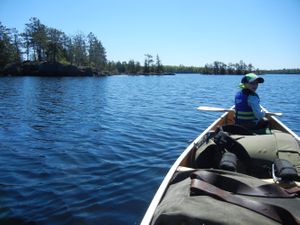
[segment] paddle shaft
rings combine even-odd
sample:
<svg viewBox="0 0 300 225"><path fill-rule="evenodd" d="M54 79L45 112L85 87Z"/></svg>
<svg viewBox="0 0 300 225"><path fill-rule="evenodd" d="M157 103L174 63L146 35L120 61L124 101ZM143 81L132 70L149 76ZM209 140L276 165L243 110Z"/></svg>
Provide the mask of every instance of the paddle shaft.
<svg viewBox="0 0 300 225"><path fill-rule="evenodd" d="M233 112L234 110L235 109L229 108L231 109L225 108L214 107L204 106L200 106L196 109L198 110L203 111L221 112ZM266 112L265 111L266 115L275 116L282 116L282 113L276 112Z"/></svg>

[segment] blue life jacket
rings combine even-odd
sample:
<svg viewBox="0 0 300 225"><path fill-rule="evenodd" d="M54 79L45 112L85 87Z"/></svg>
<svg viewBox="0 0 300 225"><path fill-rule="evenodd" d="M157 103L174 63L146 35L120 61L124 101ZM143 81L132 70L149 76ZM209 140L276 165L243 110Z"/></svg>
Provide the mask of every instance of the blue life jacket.
<svg viewBox="0 0 300 225"><path fill-rule="evenodd" d="M259 99L259 96L254 92L248 89L243 89L237 93L235 97L235 103L236 117L236 121L237 123L248 122L256 122L257 119L254 114L252 109L248 104L248 96L250 95L254 95L258 97Z"/></svg>

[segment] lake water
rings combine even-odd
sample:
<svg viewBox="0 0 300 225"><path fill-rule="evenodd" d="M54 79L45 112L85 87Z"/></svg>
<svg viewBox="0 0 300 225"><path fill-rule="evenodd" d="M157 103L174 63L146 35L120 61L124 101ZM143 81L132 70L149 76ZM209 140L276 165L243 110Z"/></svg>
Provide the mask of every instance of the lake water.
<svg viewBox="0 0 300 225"><path fill-rule="evenodd" d="M139 224L154 194L171 165L190 142L218 117L221 113L195 111L196 106L204 105L222 107L230 107L233 103L233 97L242 76L211 76L195 74L182 74L173 76L122 76L100 77L68 77L62 78L40 77L0 77L0 224L88 224L103 224L107 225L124 224ZM281 120L299 135L300 131L300 75L266 75L264 84L260 85L258 91L262 103L269 111L282 112Z"/></svg>

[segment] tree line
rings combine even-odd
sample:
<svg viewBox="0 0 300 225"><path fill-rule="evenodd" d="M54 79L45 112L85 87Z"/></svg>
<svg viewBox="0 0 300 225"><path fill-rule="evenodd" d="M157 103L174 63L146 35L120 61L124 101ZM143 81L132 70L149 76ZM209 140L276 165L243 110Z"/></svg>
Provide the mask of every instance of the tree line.
<svg viewBox="0 0 300 225"><path fill-rule="evenodd" d="M100 40L91 32L86 36L81 33L71 36L67 35L63 32L55 28L49 27L41 23L39 19L35 17L32 17L29 22L25 24L24 32L20 33L15 29L10 29L6 27L0 22L0 69L10 63L18 63L24 61L33 61L42 62L46 61L51 62L60 62L78 66L92 66L101 69L106 63L106 52Z"/></svg>
<svg viewBox="0 0 300 225"><path fill-rule="evenodd" d="M207 64L203 67L183 66L185 65L173 66L165 66L165 69L169 71L180 73L190 73L213 74L217 74L215 75L222 74L245 74L251 72L261 73L260 72L260 70L255 68L251 63L247 64L242 60L241 59L239 63L229 63L228 65L224 63L219 61L215 61L211 64Z"/></svg>
<svg viewBox="0 0 300 225"><path fill-rule="evenodd" d="M145 59L143 65L136 61L132 60L121 62L108 61L106 55L106 51L99 39L91 32L86 36L80 32L74 35L66 35L63 31L44 25L37 17L32 17L25 25L24 31L20 33L15 29L10 29L6 27L0 22L0 71L4 69L8 64L27 62L36 62L40 63L45 62L60 63L74 65L78 67L90 67L102 72L110 74L118 74L122 73L135 74L141 73L150 74L159 74L164 72L164 68L158 54L155 59L151 54L145 54Z"/></svg>
<svg viewBox="0 0 300 225"><path fill-rule="evenodd" d="M201 70L203 70L202 73L209 74L246 74L252 72L254 72L259 73L259 69L257 69L250 63L251 64L247 64L242 60L241 59L239 63L229 63L228 65L222 62L216 61L212 63L214 64L206 64L204 68Z"/></svg>
<svg viewBox="0 0 300 225"><path fill-rule="evenodd" d="M103 74L153 74L176 73L191 73L214 74L245 74L249 72L261 73L259 69L254 67L251 63L247 64L241 60L237 63L229 63L228 65L220 61L216 61L203 67L183 66L185 65L173 66L164 66L158 54L154 57L150 54L145 54L145 59L143 65L140 62L132 60L120 62L108 61L106 55L106 50L99 39L91 32L87 35L80 32L74 35L68 35L57 29L44 25L37 17L32 17L25 25L24 31L19 33L15 28L11 29L6 27L0 22L0 73L7 67L12 64L21 64L25 62L44 63L44 62L57 63L65 65L73 65L77 67L87 67L92 68ZM277 70L276 73L284 72L293 73L300 73L299 68L292 70ZM265 74L269 71L263 71Z"/></svg>
<svg viewBox="0 0 300 225"><path fill-rule="evenodd" d="M157 54L155 60L154 57L150 54L145 54L145 58L144 63L142 66L139 61L129 60L127 63L126 61L120 62L121 61L116 62L112 61L108 61L105 68L110 74L133 74L131 75L140 74L161 74L168 73L165 71L165 67L164 67L158 54Z"/></svg>

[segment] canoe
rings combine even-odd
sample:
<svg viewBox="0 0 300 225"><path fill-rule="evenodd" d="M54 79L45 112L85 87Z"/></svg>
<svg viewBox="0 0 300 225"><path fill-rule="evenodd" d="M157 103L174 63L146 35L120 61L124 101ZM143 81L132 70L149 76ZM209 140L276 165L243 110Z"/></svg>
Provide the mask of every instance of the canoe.
<svg viewBox="0 0 300 225"><path fill-rule="evenodd" d="M300 224L300 190L299 185L300 163L300 140L298 136L278 119L272 113L266 114L269 121L269 127L261 132L254 132L234 123L235 114L233 106L217 119L185 149L172 166L166 175L151 202L140 225L159 224L205 224L237 224L258 223L250 220L254 218L258 220L260 224ZM184 190L187 196L178 194L179 184L187 181L189 186L188 190ZM215 212L214 221L210 221L210 210L214 211L216 207L222 208L221 212ZM225 214L226 210L230 210L233 206L234 212L229 211L230 215ZM218 214L226 217L219 221ZM193 207L188 205L191 198L193 202ZM198 212L192 212L196 204ZM278 199L285 203L276 204ZM261 191L262 187L267 188L266 192ZM267 201L261 204L260 198ZM276 189L276 194L272 195L273 189ZM240 193L234 189L243 189ZM193 199L192 195L200 195ZM204 201L198 201L200 196ZM241 201L246 197L252 198ZM205 201L206 208L202 206ZM167 201L171 202L170 208ZM248 188L239 188L244 186ZM178 198L187 198L183 200ZM192 186L197 183L196 187Z"/></svg>

